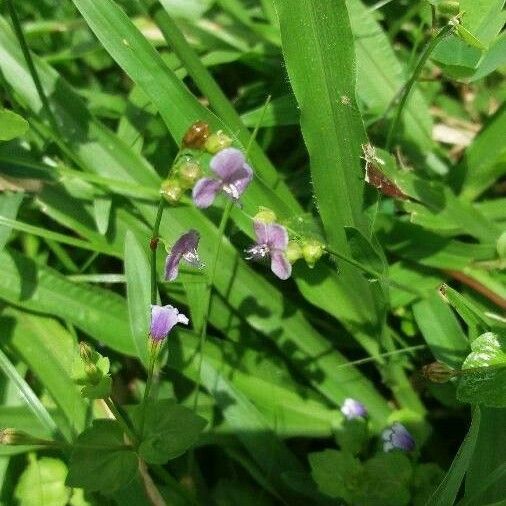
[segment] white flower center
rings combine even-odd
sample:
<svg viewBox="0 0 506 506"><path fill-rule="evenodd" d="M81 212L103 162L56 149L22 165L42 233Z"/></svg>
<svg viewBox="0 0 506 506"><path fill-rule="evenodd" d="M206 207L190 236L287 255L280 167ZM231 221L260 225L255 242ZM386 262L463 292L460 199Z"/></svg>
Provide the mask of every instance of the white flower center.
<svg viewBox="0 0 506 506"><path fill-rule="evenodd" d="M196 250L194 249L195 250L185 252L182 256L185 261L192 266L200 269L204 267L204 265L200 260L200 259Z"/></svg>
<svg viewBox="0 0 506 506"><path fill-rule="evenodd" d="M228 184L223 186L223 191L229 195L235 200L238 200L240 196L239 192L237 188L234 184Z"/></svg>

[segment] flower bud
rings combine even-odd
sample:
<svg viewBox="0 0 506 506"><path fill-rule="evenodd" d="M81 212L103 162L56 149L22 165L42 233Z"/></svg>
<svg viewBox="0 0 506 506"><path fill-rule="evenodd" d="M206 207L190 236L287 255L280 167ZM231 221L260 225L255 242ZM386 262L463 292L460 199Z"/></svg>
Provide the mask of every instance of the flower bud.
<svg viewBox="0 0 506 506"><path fill-rule="evenodd" d="M224 149L230 147L232 143L232 139L220 130L216 133L210 135L205 142L204 146L207 152L211 154L215 154Z"/></svg>
<svg viewBox="0 0 506 506"><path fill-rule="evenodd" d="M285 252L287 258L290 263L293 264L303 256L303 252L301 247L299 243L295 241L289 241Z"/></svg>
<svg viewBox="0 0 506 506"><path fill-rule="evenodd" d="M178 180L174 178L169 178L162 182L160 191L162 195L169 204L174 204L178 203L181 198L183 194L183 188Z"/></svg>
<svg viewBox="0 0 506 506"><path fill-rule="evenodd" d="M187 130L183 138L182 143L183 146L188 148L195 149L202 149L208 138L210 134L209 126L206 122L202 121L197 121Z"/></svg>
<svg viewBox="0 0 506 506"><path fill-rule="evenodd" d="M0 445L9 445L13 446L18 445L49 445L53 443L52 441L45 440L38 438L36 438L25 432L12 428L6 428L0 431Z"/></svg>
<svg viewBox="0 0 506 506"><path fill-rule="evenodd" d="M95 364L91 363L85 363L84 368L87 377L90 382L91 383L95 385L99 383L103 376L102 372L101 372Z"/></svg>
<svg viewBox="0 0 506 506"><path fill-rule="evenodd" d="M254 221L258 221L264 223L272 223L276 222L277 218L276 214L270 209L266 207L261 206L260 205L259 210L255 216L253 218Z"/></svg>
<svg viewBox="0 0 506 506"><path fill-rule="evenodd" d="M438 4L437 8L439 13L443 15L454 16L458 15L460 11L460 6L458 0L445 0Z"/></svg>
<svg viewBox="0 0 506 506"><path fill-rule="evenodd" d="M302 247L302 254L306 262L310 268L313 268L317 261L320 259L324 252L324 245L319 241L314 239L310 239L303 242Z"/></svg>
<svg viewBox="0 0 506 506"><path fill-rule="evenodd" d="M422 367L422 372L423 376L432 382L437 383L445 383L449 381L455 375L455 371L444 364L439 362L433 362Z"/></svg>
<svg viewBox="0 0 506 506"><path fill-rule="evenodd" d="M187 189L192 188L197 181L201 178L202 174L202 170L199 162L188 157L178 165L177 169L180 183L183 188Z"/></svg>
<svg viewBox="0 0 506 506"><path fill-rule="evenodd" d="M79 350L80 356L84 363L89 363L93 362L94 358L94 351L92 347L90 345L83 341L82 340L79 344Z"/></svg>

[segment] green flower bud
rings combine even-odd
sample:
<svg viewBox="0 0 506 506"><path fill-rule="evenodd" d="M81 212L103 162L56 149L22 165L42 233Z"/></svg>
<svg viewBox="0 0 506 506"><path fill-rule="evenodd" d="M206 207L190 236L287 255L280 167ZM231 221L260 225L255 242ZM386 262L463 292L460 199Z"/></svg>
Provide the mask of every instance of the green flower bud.
<svg viewBox="0 0 506 506"><path fill-rule="evenodd" d="M177 204L181 198L183 194L183 188L181 184L177 179L173 178L169 178L162 182L160 191L162 195L168 203L173 204Z"/></svg>
<svg viewBox="0 0 506 506"><path fill-rule="evenodd" d="M270 209L266 207L261 206L260 205L259 210L253 219L256 221L259 221L265 223L272 223L276 222L277 218L276 214Z"/></svg>
<svg viewBox="0 0 506 506"><path fill-rule="evenodd" d="M313 268L317 261L320 259L324 252L324 245L319 241L314 239L310 239L303 242L302 247L302 254L306 262L310 268Z"/></svg>
<svg viewBox="0 0 506 506"><path fill-rule="evenodd" d="M287 258L290 263L293 264L303 256L303 252L301 247L299 243L295 241L289 241L285 252Z"/></svg>
<svg viewBox="0 0 506 506"><path fill-rule="evenodd" d="M85 372L88 379L93 385L95 385L99 383L103 376L102 372L101 372L95 364L91 363L86 363L84 367Z"/></svg>
<svg viewBox="0 0 506 506"><path fill-rule="evenodd" d="M435 383L445 383L449 381L456 374L454 370L442 363L438 362L434 362L429 364L422 367L422 373L424 377Z"/></svg>
<svg viewBox="0 0 506 506"><path fill-rule="evenodd" d="M438 4L437 8L439 13L443 15L454 16L458 15L460 11L460 7L459 2L458 0L446 0Z"/></svg>
<svg viewBox="0 0 506 506"><path fill-rule="evenodd" d="M202 170L199 162L189 157L188 157L178 165L177 170L178 175L181 185L184 189L188 189L192 188L197 181L201 178L202 174Z"/></svg>
<svg viewBox="0 0 506 506"><path fill-rule="evenodd" d="M205 150L211 154L215 154L224 149L230 147L232 143L232 139L220 130L220 131L210 135L207 139L204 146Z"/></svg>
<svg viewBox="0 0 506 506"><path fill-rule="evenodd" d="M93 362L95 357L94 356L95 354L93 349L90 345L83 341L82 340L79 344L79 350L80 356L84 363L91 363Z"/></svg>

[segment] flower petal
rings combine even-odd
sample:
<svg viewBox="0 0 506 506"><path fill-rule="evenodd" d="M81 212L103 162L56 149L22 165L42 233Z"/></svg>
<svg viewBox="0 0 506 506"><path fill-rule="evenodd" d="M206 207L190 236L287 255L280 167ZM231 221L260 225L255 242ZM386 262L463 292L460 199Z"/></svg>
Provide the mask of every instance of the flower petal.
<svg viewBox="0 0 506 506"><path fill-rule="evenodd" d="M150 336L155 341L162 341L167 336L174 326L178 323L188 324L188 318L184 315L179 313L178 309L170 305L163 306L157 305L151 305L151 317Z"/></svg>
<svg viewBox="0 0 506 506"><path fill-rule="evenodd" d="M267 245L269 237L267 226L267 223L266 223L262 221L255 220L253 224L256 237L256 243L259 245Z"/></svg>
<svg viewBox="0 0 506 506"><path fill-rule="evenodd" d="M292 266L286 257L285 253L280 250L274 250L270 252L271 256L271 269L274 274L280 279L285 280L289 278L291 274L292 270Z"/></svg>
<svg viewBox="0 0 506 506"><path fill-rule="evenodd" d="M172 281L176 279L178 274L178 266L181 259L185 254L194 252L197 249L200 237L199 233L195 230L192 229L180 236L180 237L174 244L169 255L167 256L165 266L165 281Z"/></svg>
<svg viewBox="0 0 506 506"><path fill-rule="evenodd" d="M239 195L242 195L253 178L253 170L248 164L244 163L242 167L235 171L231 178L234 181L230 181L235 187Z"/></svg>
<svg viewBox="0 0 506 506"><path fill-rule="evenodd" d="M242 168L245 163L245 158L242 152L235 148L227 148L218 152L210 161L210 166L214 173L224 182L233 182L232 177L238 170Z"/></svg>
<svg viewBox="0 0 506 506"><path fill-rule="evenodd" d="M217 180L210 178L201 178L196 184L193 189L192 194L193 200L196 206L200 208L206 208L210 206L213 202L217 195L221 189L221 182Z"/></svg>
<svg viewBox="0 0 506 506"><path fill-rule="evenodd" d="M288 234L286 228L278 224L274 223L272 224L267 224L267 232L268 238L267 243L271 249L286 250L288 243Z"/></svg>
<svg viewBox="0 0 506 506"><path fill-rule="evenodd" d="M340 410L346 419L351 420L361 417L366 417L368 412L365 406L360 402L354 399L350 398L346 398L343 403Z"/></svg>

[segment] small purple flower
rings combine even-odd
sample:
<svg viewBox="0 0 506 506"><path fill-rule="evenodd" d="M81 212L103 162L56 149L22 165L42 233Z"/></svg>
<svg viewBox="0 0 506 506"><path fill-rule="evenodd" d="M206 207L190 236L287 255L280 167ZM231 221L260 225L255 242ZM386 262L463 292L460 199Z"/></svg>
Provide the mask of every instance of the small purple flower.
<svg viewBox="0 0 506 506"><path fill-rule="evenodd" d="M286 256L286 250L288 243L288 233L284 227L275 223L267 223L256 220L254 222L254 228L256 236L256 244L245 251L248 255L246 259L262 260L269 256L271 260L271 270L279 279L286 280L291 276L292 267Z"/></svg>
<svg viewBox="0 0 506 506"><path fill-rule="evenodd" d="M167 256L165 266L165 281L174 281L177 277L180 260L184 260L193 267L200 268L204 266L199 257L197 251L200 236L198 232L192 229L181 236L174 244L169 255Z"/></svg>
<svg viewBox="0 0 506 506"><path fill-rule="evenodd" d="M343 403L341 407L341 412L347 420L352 420L360 417L365 418L368 414L366 407L360 402L354 399L350 398L346 398Z"/></svg>
<svg viewBox="0 0 506 506"><path fill-rule="evenodd" d="M165 338L176 324L180 323L188 325L189 321L185 314L179 313L178 309L170 305L161 306L159 305L151 305L151 316L150 335L153 341L160 342Z"/></svg>
<svg viewBox="0 0 506 506"><path fill-rule="evenodd" d="M196 206L200 208L208 208L221 190L232 200L237 201L245 190L253 177L253 172L250 166L246 163L244 155L241 151L235 148L227 148L220 151L211 159L210 164L212 171L216 174L217 178L203 178L198 181L193 189L193 199Z"/></svg>
<svg viewBox="0 0 506 506"><path fill-rule="evenodd" d="M387 452L397 449L405 451L412 451L415 446L415 442L413 438L406 428L400 422L395 422L392 426L384 430L382 434L383 446L384 451Z"/></svg>

